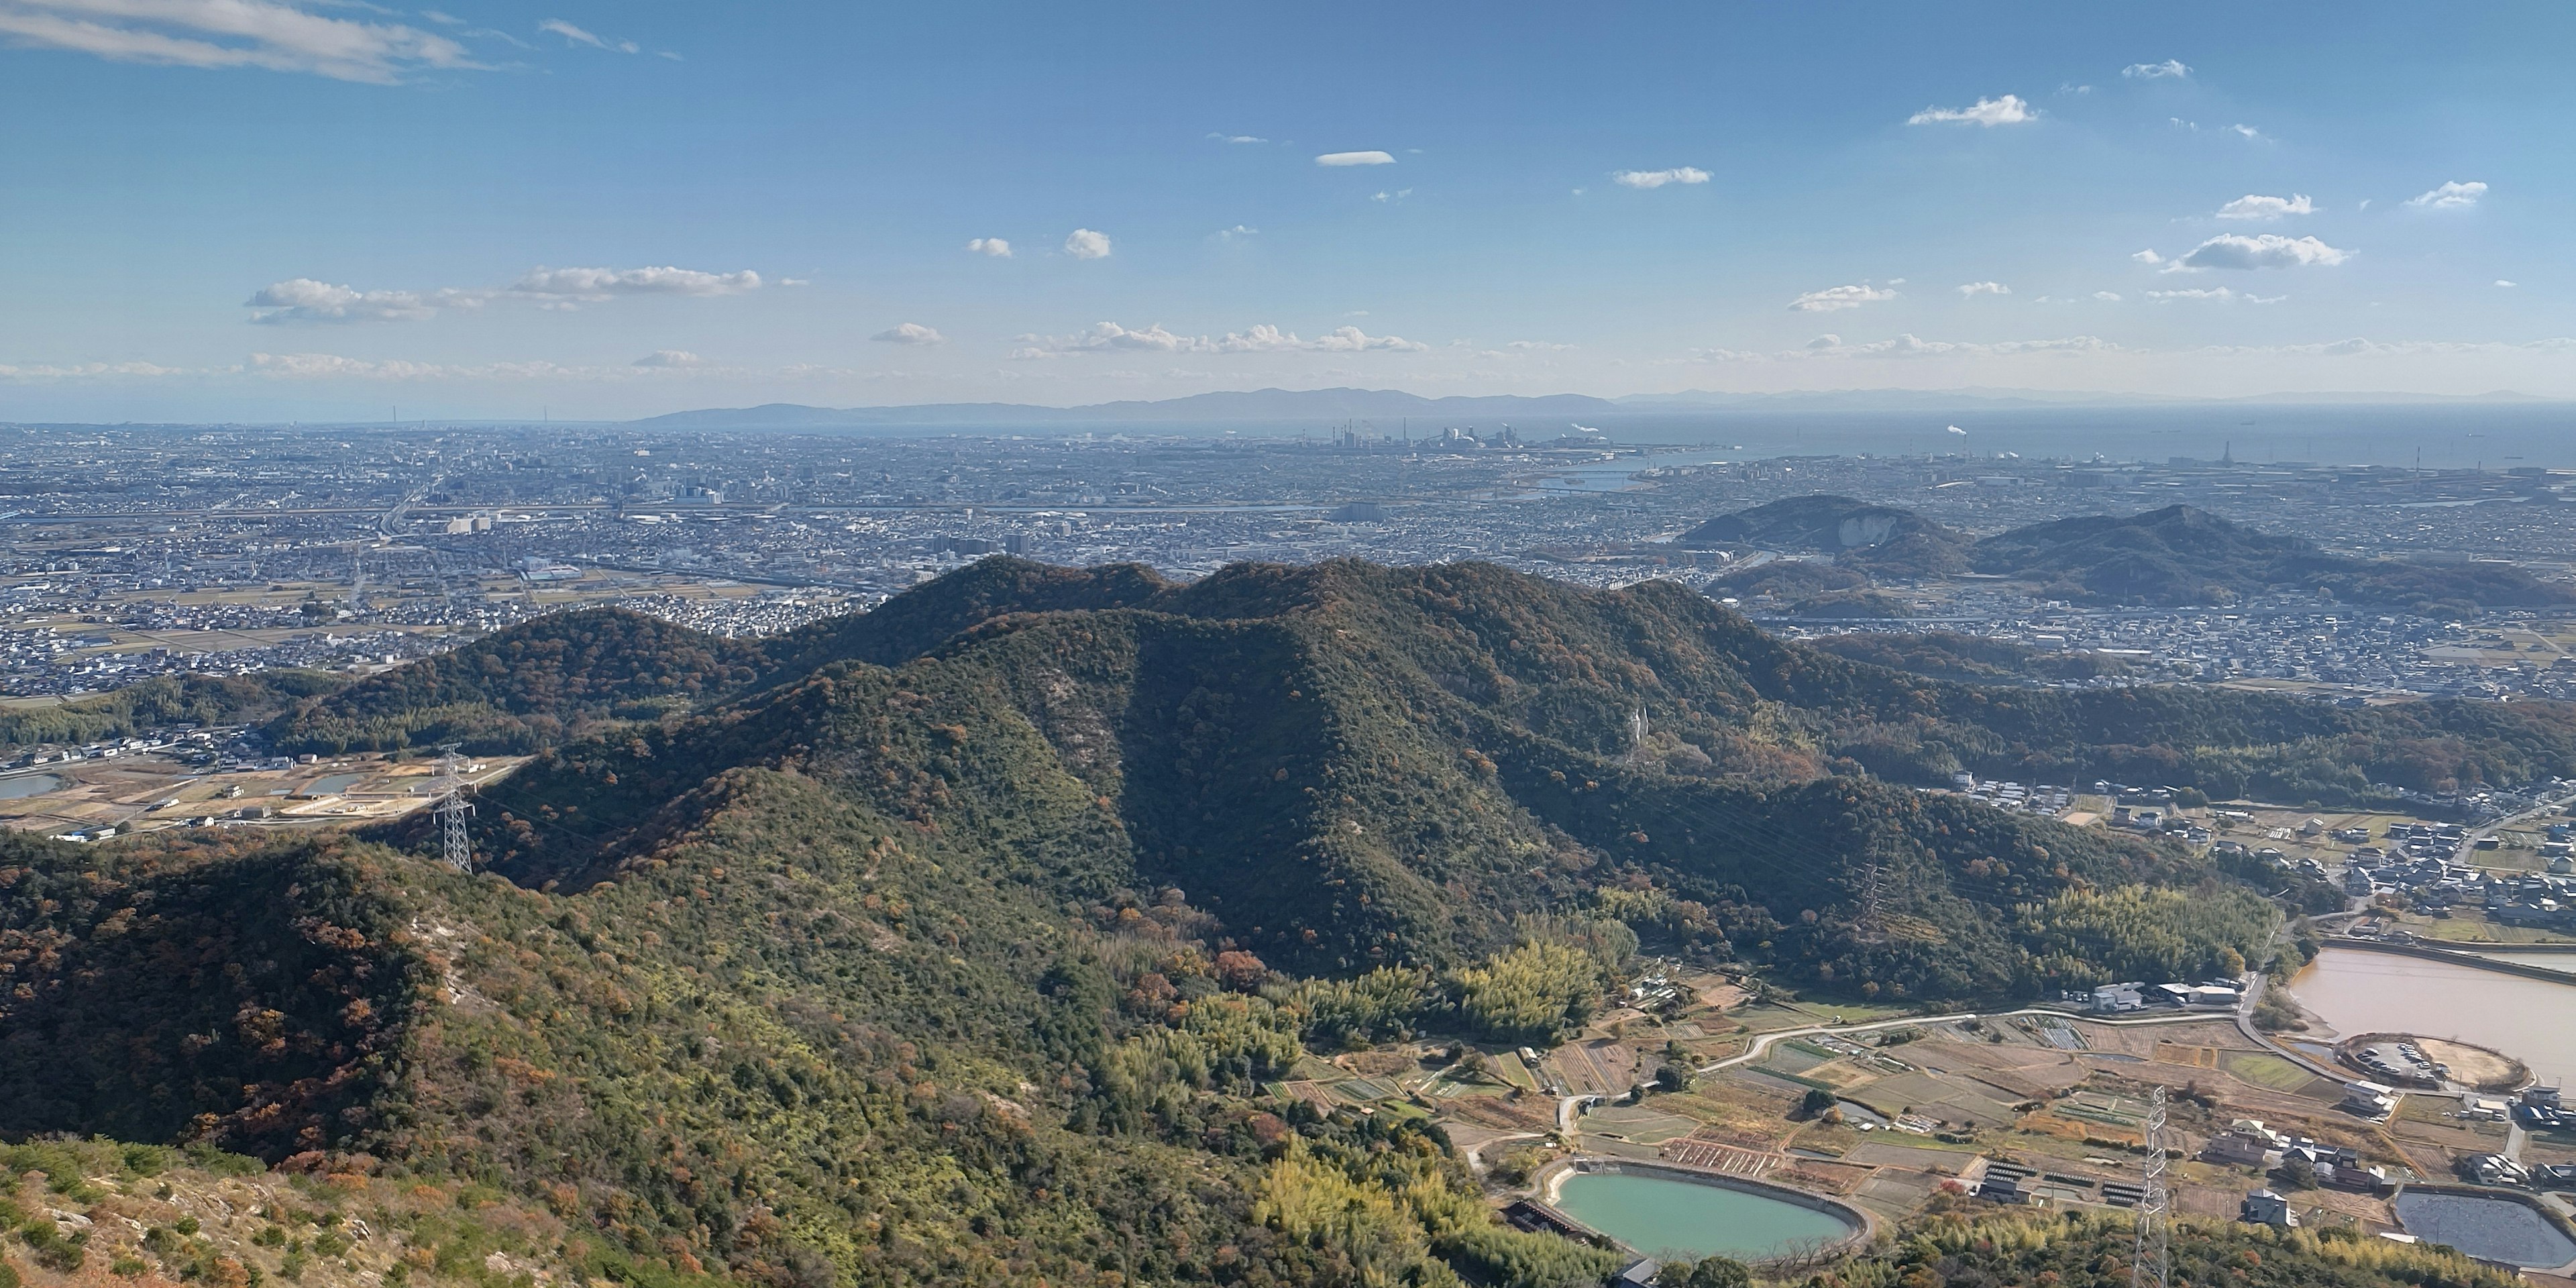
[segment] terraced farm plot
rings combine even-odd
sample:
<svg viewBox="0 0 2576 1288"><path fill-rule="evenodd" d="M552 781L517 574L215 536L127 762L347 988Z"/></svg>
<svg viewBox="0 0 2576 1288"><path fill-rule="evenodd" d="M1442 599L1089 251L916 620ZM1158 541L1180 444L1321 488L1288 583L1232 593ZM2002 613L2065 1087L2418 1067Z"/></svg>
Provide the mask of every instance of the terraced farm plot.
<svg viewBox="0 0 2576 1288"><path fill-rule="evenodd" d="M1639 1106L1614 1106L1597 1109L1584 1117L1586 1134L1605 1136L1644 1145L1662 1145L1689 1135L1700 1127L1700 1123L1694 1119Z"/></svg>
<svg viewBox="0 0 2576 1288"><path fill-rule="evenodd" d="M2158 1062L2198 1068L2215 1069L2221 1067L2218 1049L2214 1047L2190 1045L2159 1041L2156 1045L2152 1058Z"/></svg>
<svg viewBox="0 0 2576 1288"><path fill-rule="evenodd" d="M2220 1055L2218 1067L2229 1074L2254 1085L2277 1091L2300 1093L2310 1090L2310 1085L2324 1081L2288 1060L2265 1052L2230 1051Z"/></svg>
<svg viewBox="0 0 2576 1288"><path fill-rule="evenodd" d="M1990 1125L2008 1122L2017 1116L2012 1104L1981 1091L1963 1079L1914 1073L1884 1079L1869 1086L1864 1095L1854 1097L1889 1116L1911 1112L1954 1122Z"/></svg>
<svg viewBox="0 0 2576 1288"><path fill-rule="evenodd" d="M1765 1054L1760 1064L1775 1071L1801 1074L1839 1058L1835 1053L1813 1045L1793 1040L1773 1044Z"/></svg>
<svg viewBox="0 0 2576 1288"><path fill-rule="evenodd" d="M1354 1101L1373 1101L1391 1099L1402 1095L1401 1088L1390 1078L1354 1078L1335 1083L1332 1088L1336 1093Z"/></svg>

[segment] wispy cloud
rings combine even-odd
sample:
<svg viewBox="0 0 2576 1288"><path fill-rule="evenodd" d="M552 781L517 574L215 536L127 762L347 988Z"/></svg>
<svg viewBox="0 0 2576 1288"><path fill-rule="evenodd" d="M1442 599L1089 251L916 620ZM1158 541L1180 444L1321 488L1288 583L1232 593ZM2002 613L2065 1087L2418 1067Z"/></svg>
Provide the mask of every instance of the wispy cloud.
<svg viewBox="0 0 2576 1288"><path fill-rule="evenodd" d="M2249 194L2226 203L2216 211L2216 218L2235 220L2272 220L2293 215L2308 215L2314 213L2314 204L2308 196L2300 193L2287 198L2265 195Z"/></svg>
<svg viewBox="0 0 2576 1288"><path fill-rule="evenodd" d="M655 351L636 360L632 365L639 368L660 369L693 369L709 366L708 361L697 354L685 350L664 349Z"/></svg>
<svg viewBox="0 0 2576 1288"><path fill-rule="evenodd" d="M1022 335L1011 357L1022 360L1105 352L1181 353L1218 355L1284 352L1422 352L1430 346L1392 336L1370 336L1354 326L1343 326L1308 340L1269 324L1219 336L1192 336L1171 332L1159 324L1134 330L1109 321L1065 336Z"/></svg>
<svg viewBox="0 0 2576 1288"><path fill-rule="evenodd" d="M1388 152L1381 150L1365 150L1321 154L1315 157L1315 163L1320 166L1331 167L1390 165L1395 163L1395 158Z"/></svg>
<svg viewBox="0 0 2576 1288"><path fill-rule="evenodd" d="M1802 294L1795 298L1788 307L1793 311L1810 312L1829 312L1856 308L1865 304L1893 299L1899 294L1893 289L1876 287L1864 283L1831 287Z"/></svg>
<svg viewBox="0 0 2576 1288"><path fill-rule="evenodd" d="M295 278L265 286L245 301L244 307L260 311L251 320L266 324L359 322L413 320L434 316L441 305L415 292L388 290L365 291L308 278Z"/></svg>
<svg viewBox="0 0 2576 1288"><path fill-rule="evenodd" d="M305 278L288 279L259 289L243 305L253 311L251 322L272 325L407 321L429 318L444 310L474 309L497 300L522 300L550 309L567 309L624 296L715 296L747 293L764 285L758 272L711 273L665 266L633 269L584 268L534 269L506 287L444 288L435 291L367 290Z"/></svg>
<svg viewBox="0 0 2576 1288"><path fill-rule="evenodd" d="M2013 293L2007 285L1992 281L1981 281L1959 285L1956 289L1963 299L1980 295L2009 295Z"/></svg>
<svg viewBox="0 0 2576 1288"><path fill-rule="evenodd" d="M1067 236L1063 245L1064 253L1074 258L1084 260L1096 260L1110 257L1112 253L1112 241L1106 234L1085 228L1078 228Z"/></svg>
<svg viewBox="0 0 2576 1288"><path fill-rule="evenodd" d="M1928 107L1909 118L1907 124L1965 123L1986 127L2027 123L2037 120L2038 110L2014 94L2006 94L1996 98L1982 98L1970 107L1959 109Z"/></svg>
<svg viewBox="0 0 2576 1288"><path fill-rule="evenodd" d="M272 0L0 0L0 33L20 44L78 52L114 61L207 68L251 68L311 74L347 81L390 84L422 70L486 70L459 41L400 23L368 21L325 15Z"/></svg>
<svg viewBox="0 0 2576 1288"><path fill-rule="evenodd" d="M2358 252L2333 247L2312 236L2291 238L2269 233L2260 235L2224 234L2208 239L2180 257L2168 258L2151 249L2139 251L2131 259L2170 272L2191 272L2211 269L2236 270L2301 267L2331 267L2341 265Z"/></svg>
<svg viewBox="0 0 2576 1288"><path fill-rule="evenodd" d="M1215 240L1229 242L1259 235L1259 230L1244 224L1238 224L1221 230L1211 235Z"/></svg>
<svg viewBox="0 0 2576 1288"><path fill-rule="evenodd" d="M946 342L946 337L934 328L911 322L905 322L869 336L872 341L913 346L939 345Z"/></svg>
<svg viewBox="0 0 2576 1288"><path fill-rule="evenodd" d="M1232 144L1265 144L1270 140L1257 136L1213 132L1206 136L1210 139Z"/></svg>
<svg viewBox="0 0 2576 1288"><path fill-rule="evenodd" d="M1697 185L1709 182L1712 176L1704 170L1686 166L1652 171L1618 171L1611 174L1612 181L1629 188L1650 190L1671 184Z"/></svg>
<svg viewBox="0 0 2576 1288"><path fill-rule="evenodd" d="M507 289L506 295L548 302L598 302L621 296L660 295L701 297L739 294L759 289L764 284L758 272L747 270L730 273L714 273L664 266L621 270L602 268L533 269Z"/></svg>
<svg viewBox="0 0 2576 1288"><path fill-rule="evenodd" d="M1013 250L1010 242L1005 239L996 237L986 238L981 237L969 240L964 247L970 252L996 258L1013 258Z"/></svg>
<svg viewBox="0 0 2576 1288"><path fill-rule="evenodd" d="M2277 303L2286 300L2286 296L2262 296L2237 292L2224 286L2213 288L2194 288L2143 292L2146 298L2153 301L2166 302L2180 300L2226 302L2240 301L2257 305Z"/></svg>
<svg viewBox="0 0 2576 1288"><path fill-rule="evenodd" d="M2122 70L2122 77L2132 79L2176 79L2187 78L2191 73L2191 68L2177 59L2168 59L2157 63L2141 63L2129 65Z"/></svg>
<svg viewBox="0 0 2576 1288"><path fill-rule="evenodd" d="M640 46L631 40L608 40L561 18L548 18L536 24L539 31L558 35L573 43L608 51L633 55L641 52Z"/></svg>
<svg viewBox="0 0 2576 1288"><path fill-rule="evenodd" d="M2481 181L2450 181L2406 201L2407 206L2419 208L2448 209L2476 206L2489 190L2489 185Z"/></svg>

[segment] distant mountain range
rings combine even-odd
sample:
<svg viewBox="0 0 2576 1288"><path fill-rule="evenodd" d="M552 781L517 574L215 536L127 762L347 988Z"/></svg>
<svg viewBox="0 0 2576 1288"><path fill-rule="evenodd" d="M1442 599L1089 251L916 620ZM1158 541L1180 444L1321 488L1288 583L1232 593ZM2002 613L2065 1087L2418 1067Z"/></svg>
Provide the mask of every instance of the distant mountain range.
<svg viewBox="0 0 2576 1288"><path fill-rule="evenodd" d="M1383 433L1410 419L1433 431L1445 424L1522 419L1590 420L1731 410L1780 411L1990 409L2017 406L2236 404L2522 403L2547 401L2508 391L2461 397L2396 393L2338 394L2273 394L2233 399L2195 399L2153 395L2008 389L1806 391L1769 394L1744 394L1694 390L1608 399L1579 394L1424 397L1395 389L1263 390L1215 392L1162 400L1132 400L1068 407L1004 403L954 403L875 407L825 408L783 403L677 412L633 422L640 427L663 429L784 429L943 425L1054 425L1197 422L1269 423L1366 419Z"/></svg>
<svg viewBox="0 0 2576 1288"><path fill-rule="evenodd" d="M1581 395L1452 397L1428 398L1400 391L1341 388L1295 391L1274 388L1250 391L1217 392L1164 400L1115 402L1065 408L996 403L970 403L834 409L787 404L680 412L636 422L645 428L730 429L946 424L1073 424L1133 422L1264 422L1369 419L1382 431L1394 430L1405 417L1423 421L1425 430L1469 420L1548 417L1597 418L1622 414L1617 402Z"/></svg>

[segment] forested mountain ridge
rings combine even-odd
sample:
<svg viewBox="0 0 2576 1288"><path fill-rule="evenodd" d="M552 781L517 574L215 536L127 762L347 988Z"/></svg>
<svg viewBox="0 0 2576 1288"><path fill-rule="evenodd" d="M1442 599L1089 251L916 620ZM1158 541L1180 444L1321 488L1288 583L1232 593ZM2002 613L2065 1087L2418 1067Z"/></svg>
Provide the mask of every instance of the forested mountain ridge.
<svg viewBox="0 0 2576 1288"><path fill-rule="evenodd" d="M1743 962L1775 981L1887 999L2005 999L2112 978L2195 976L2265 952L2278 920L2268 903L2181 853L1903 786L1963 756L1981 765L2084 757L2112 722L2176 746L2179 766L2416 733L2457 742L2451 773L2565 754L2533 713L2438 708L2413 718L2157 689L2086 695L1937 683L1783 642L1677 584L1591 592L1486 566L1240 565L1191 584L993 560L911 592L874 627L846 620L777 641L732 643L601 612L569 613L482 641L473 660L365 690L350 711L409 737L405 693L545 749L476 801L477 877L437 866L421 818L371 838L172 833L88 848L18 838L0 852L0 1075L0 1136L51 1131L203 1139L313 1172L466 1177L519 1194L629 1261L620 1282L674 1288L703 1273L787 1288L890 1284L1576 1285L1600 1280L1606 1255L1497 1224L1436 1129L1405 1113L1325 1116L1267 1092L1308 1050L1420 1031L1546 1044L1592 1012L1638 945ZM1886 878L1870 934L1857 933L1869 865Z"/></svg>
<svg viewBox="0 0 2576 1288"><path fill-rule="evenodd" d="M2576 604L2576 588L2545 582L2508 563L2437 565L2333 555L2300 538L2270 533L2182 504L2128 516L2088 515L2032 524L1974 540L1908 510L1822 494L1783 500L1713 518L1675 540L1683 546L1731 545L1833 556L1831 565L1786 561L1751 568L1720 581L1730 594L1771 594L1810 615L1903 615L1895 601L1868 591L1877 579L1920 580L1972 572L2025 582L2034 594L2088 604L2210 605L2266 594L2319 593L2343 604L2430 613Z"/></svg>

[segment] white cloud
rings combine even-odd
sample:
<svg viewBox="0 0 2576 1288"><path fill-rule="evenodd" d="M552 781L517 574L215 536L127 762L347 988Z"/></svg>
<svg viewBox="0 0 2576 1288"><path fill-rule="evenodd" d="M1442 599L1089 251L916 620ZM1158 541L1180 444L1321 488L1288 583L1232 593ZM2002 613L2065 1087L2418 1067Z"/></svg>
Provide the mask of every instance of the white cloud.
<svg viewBox="0 0 2576 1288"><path fill-rule="evenodd" d="M1106 235L1086 228L1078 228L1067 236L1063 245L1063 252L1077 259L1095 260L1109 257L1112 253L1111 239Z"/></svg>
<svg viewBox="0 0 2576 1288"><path fill-rule="evenodd" d="M1395 163L1395 158L1388 152L1381 150L1368 150L1328 153L1315 156L1315 163L1320 166L1333 167L1388 165Z"/></svg>
<svg viewBox="0 0 2576 1288"><path fill-rule="evenodd" d="M2481 181L2450 181L2405 202L2409 207L2443 209L2476 206L2489 189L2489 185Z"/></svg>
<svg viewBox="0 0 2576 1288"><path fill-rule="evenodd" d="M2124 78L2136 79L2187 78L2192 70L2185 64L2175 59L2168 59L2158 63L2143 63L2128 65L2121 73Z"/></svg>
<svg viewBox="0 0 2576 1288"><path fill-rule="evenodd" d="M1261 144L1269 141L1265 138L1247 135L1232 135L1220 132L1211 132L1207 138L1233 144Z"/></svg>
<svg viewBox="0 0 2576 1288"><path fill-rule="evenodd" d="M2314 213L2315 208L2310 198L2302 193L2287 197L2249 194L2225 203L2216 213L2217 218L2233 220L2270 220L2292 215L2306 215Z"/></svg>
<svg viewBox="0 0 2576 1288"><path fill-rule="evenodd" d="M980 237L972 239L965 244L965 249L971 252L995 258L1011 258L1013 254L1012 245L1005 239L996 237L988 238Z"/></svg>
<svg viewBox="0 0 2576 1288"><path fill-rule="evenodd" d="M1612 173L1611 177L1615 183L1632 188L1650 190L1674 183L1694 185L1708 183L1712 177L1708 172L1692 167L1678 167L1653 171L1620 171Z"/></svg>
<svg viewBox="0 0 2576 1288"><path fill-rule="evenodd" d="M758 273L749 270L719 274L664 266L622 270L601 268L535 269L505 288L442 289L433 291L363 290L308 278L287 279L260 289L243 304L254 311L251 321L264 324L382 322L426 319L444 310L474 309L501 299L528 300L548 309L567 309L629 295L718 296L757 290L764 284Z"/></svg>
<svg viewBox="0 0 2576 1288"><path fill-rule="evenodd" d="M1894 299L1898 293L1892 289L1872 287L1866 283L1833 287L1801 294L1789 306L1790 310L1806 312L1827 312L1855 308L1864 304Z"/></svg>
<svg viewBox="0 0 2576 1288"><path fill-rule="evenodd" d="M420 70L487 70L461 42L405 25L326 16L272 0L8 0L0 5L0 33L21 44L84 53L109 60L213 69L244 67L313 74L348 81L390 84Z"/></svg>
<svg viewBox="0 0 2576 1288"><path fill-rule="evenodd" d="M1371 200L1380 203L1400 202L1409 197L1413 190L1409 187L1390 192L1382 190L1372 195Z"/></svg>
<svg viewBox="0 0 2576 1288"><path fill-rule="evenodd" d="M2112 291L2103 290L2094 292L2091 298L2105 302L2121 302L2123 298L2120 294Z"/></svg>
<svg viewBox="0 0 2576 1288"><path fill-rule="evenodd" d="M567 41L607 51L624 53L630 55L640 53L640 48L635 42L626 40L610 41L560 18L549 18L538 23L538 30L564 37Z"/></svg>
<svg viewBox="0 0 2576 1288"><path fill-rule="evenodd" d="M415 320L434 316L439 306L410 291L364 291L307 278L295 278L265 286L247 300L244 306L258 311L251 320L262 324L321 323Z"/></svg>
<svg viewBox="0 0 2576 1288"><path fill-rule="evenodd" d="M2163 272L2191 272L2212 269L2239 270L2317 266L2332 267L2342 264L2358 252L2332 247L2312 236L2292 238L2270 233L2257 235L2225 234L2210 238L2178 258L2167 259L2151 249L2135 253L2131 258L2136 262L2160 267Z"/></svg>
<svg viewBox="0 0 2576 1288"><path fill-rule="evenodd" d="M730 273L714 273L663 266L621 270L600 268L533 269L507 289L511 295L547 303L599 302L620 296L640 295L721 296L758 290L763 284L759 273L747 270Z"/></svg>
<svg viewBox="0 0 2576 1288"><path fill-rule="evenodd" d="M1960 355L1971 356L2010 356L2031 354L2122 352L2125 347L2090 335L2055 339L1978 343L1927 341L1907 333L1890 339L1857 344L1808 345L1804 356L1840 358L1923 358Z"/></svg>
<svg viewBox="0 0 2576 1288"><path fill-rule="evenodd" d="M707 360L692 352L663 348L636 360L632 365L639 368L660 369L688 369L708 366Z"/></svg>
<svg viewBox="0 0 2576 1288"><path fill-rule="evenodd" d="M1999 295L2012 295L2011 289L2007 285L1992 281L1981 281L1959 285L1956 289L1964 299L1984 294Z"/></svg>
<svg viewBox="0 0 2576 1288"><path fill-rule="evenodd" d="M1238 224L1229 228L1222 229L1211 236L1221 241L1231 241L1246 237L1257 236L1260 230L1242 224Z"/></svg>
<svg viewBox="0 0 2576 1288"><path fill-rule="evenodd" d="M2505 279L2496 279L2493 284L2495 287L2504 288L2512 288L2518 285L2516 282Z"/></svg>
<svg viewBox="0 0 2576 1288"><path fill-rule="evenodd" d="M1172 332L1158 324L1139 330L1106 321L1068 336L1023 335L1017 338L1020 345L1010 356L1023 360L1086 353L1128 351L1201 354L1233 354L1300 351L1317 352L1422 352L1429 346L1397 337L1368 335L1355 326L1343 326L1309 340L1269 325L1257 325L1243 332L1214 337L1185 335Z"/></svg>
<svg viewBox="0 0 2576 1288"><path fill-rule="evenodd" d="M2262 140L2266 137L2257 128L2241 123L2230 124L2228 129L2249 140Z"/></svg>
<svg viewBox="0 0 2576 1288"><path fill-rule="evenodd" d="M1988 127L2032 122L2038 117L2038 111L2016 95L2006 94L1998 98L1981 98L1971 107L1960 109L1929 107L1909 118L1907 125L1917 125L1940 123L1968 123Z"/></svg>
<svg viewBox="0 0 2576 1288"><path fill-rule="evenodd" d="M2261 305L2281 302L2286 296L2267 297L2249 294L2241 294L2223 286L2214 288L2196 288L2159 291L2151 290L2144 292L2145 298L2160 302L2179 300L2202 300L2228 302L2241 300L2247 303Z"/></svg>
<svg viewBox="0 0 2576 1288"><path fill-rule="evenodd" d="M19 381L49 381L128 377L152 379L227 373L221 369L199 370L166 367L147 362L130 361L117 363L53 364L0 364L0 380Z"/></svg>
<svg viewBox="0 0 2576 1288"><path fill-rule="evenodd" d="M1505 347L1512 350L1529 351L1565 351L1577 348L1574 344L1529 340L1516 340L1507 343Z"/></svg>
<svg viewBox="0 0 2576 1288"><path fill-rule="evenodd" d="M946 343L946 337L934 328L911 322L906 322L869 336L872 341L918 346L936 345Z"/></svg>

